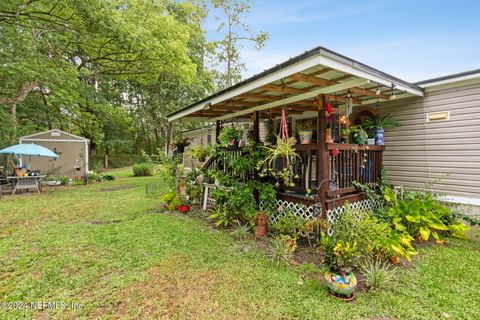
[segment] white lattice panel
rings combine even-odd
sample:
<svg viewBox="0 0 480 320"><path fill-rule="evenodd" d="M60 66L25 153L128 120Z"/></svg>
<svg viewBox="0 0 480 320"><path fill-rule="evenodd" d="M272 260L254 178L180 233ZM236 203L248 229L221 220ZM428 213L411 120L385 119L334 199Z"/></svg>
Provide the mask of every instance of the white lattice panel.
<svg viewBox="0 0 480 320"><path fill-rule="evenodd" d="M275 214L269 217L270 223L275 224L277 223L279 218L286 215L288 211L289 212L296 216L300 217L305 220L309 220L315 217L316 212L315 211L315 206L307 206L303 204L299 203L295 203L283 200L277 200ZM264 203L260 201L260 209L263 211L270 211L264 207Z"/></svg>
<svg viewBox="0 0 480 320"><path fill-rule="evenodd" d="M354 212L358 217L360 219L367 213L374 210L379 208L382 206L382 202L368 199L348 204L350 207L355 210ZM330 237L333 233L332 227L338 217L344 213L347 208L346 206L341 206L327 211L327 215L328 227L327 233Z"/></svg>

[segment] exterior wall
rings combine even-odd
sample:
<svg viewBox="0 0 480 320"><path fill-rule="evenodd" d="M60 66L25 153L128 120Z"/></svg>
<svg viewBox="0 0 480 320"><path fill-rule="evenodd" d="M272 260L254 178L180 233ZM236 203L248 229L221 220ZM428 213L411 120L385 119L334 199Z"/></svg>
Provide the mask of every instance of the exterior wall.
<svg viewBox="0 0 480 320"><path fill-rule="evenodd" d="M440 87L425 87L425 97L421 98L400 99L381 104L379 110L382 115L391 115L396 119L402 122L403 127L386 129L385 136L385 148L383 162L387 170L389 180L394 184L412 188L424 188L426 183L435 182L429 189L437 193L447 195L451 202L463 198L464 203L475 204L480 201L480 78L475 81L460 82ZM450 119L444 121L426 122L426 113L450 111Z"/></svg>
<svg viewBox="0 0 480 320"><path fill-rule="evenodd" d="M56 159L41 157L35 157L23 156L22 163L32 170L41 170L41 174L64 175L70 178L79 178L84 176L85 171L85 167L88 161L85 157L86 150L85 141L61 132L47 132L20 139L22 144L34 143L45 147L57 153L59 157ZM80 166L80 170L76 170L74 166Z"/></svg>
<svg viewBox="0 0 480 320"><path fill-rule="evenodd" d="M34 143L45 147L51 150L57 149L56 150L59 156L57 159L42 157L33 157L23 156L23 163L33 170L41 170L42 174L63 175L73 178L84 176L85 164L84 154L85 154L85 142L66 142L44 141L35 141ZM74 167L77 165L81 167L78 172ZM30 141L26 140L22 143L27 143Z"/></svg>

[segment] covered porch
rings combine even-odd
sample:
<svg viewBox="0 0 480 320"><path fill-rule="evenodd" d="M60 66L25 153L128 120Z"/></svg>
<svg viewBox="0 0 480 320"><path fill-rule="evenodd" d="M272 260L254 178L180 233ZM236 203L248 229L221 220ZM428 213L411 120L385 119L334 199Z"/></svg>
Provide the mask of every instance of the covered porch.
<svg viewBox="0 0 480 320"><path fill-rule="evenodd" d="M378 107L382 101L423 95L422 89L322 47L318 47L187 107L169 115L168 121L194 121L216 124L216 141L223 125L232 122L251 122L253 129L253 140L257 143L262 143L260 136L260 123L266 120L277 125L283 114L287 119L289 131L293 137L298 133L297 127L309 120L313 134L311 141L299 141L294 147L300 158L294 163L295 179L295 186L280 186L277 196L279 200L311 206L315 203L321 204L324 212L342 204L346 201L355 202L364 199L365 195L354 187L354 181L361 183L374 183L379 181L381 174L383 145L374 145L351 143L342 139L342 129L350 125L352 112L359 107L369 105ZM221 159L210 158L203 168L228 170ZM244 179L259 179L257 169L252 168L248 176L238 177ZM235 156L242 157L242 147L226 151ZM277 135L279 130L273 129Z"/></svg>

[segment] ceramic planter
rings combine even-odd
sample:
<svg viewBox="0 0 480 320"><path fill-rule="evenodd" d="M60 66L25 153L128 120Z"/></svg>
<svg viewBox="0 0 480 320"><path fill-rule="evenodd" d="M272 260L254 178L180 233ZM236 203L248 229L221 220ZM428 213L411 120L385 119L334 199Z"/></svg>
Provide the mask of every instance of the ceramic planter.
<svg viewBox="0 0 480 320"><path fill-rule="evenodd" d="M356 276L352 272L347 275L343 275L339 274L329 271L327 271L324 276L325 281L327 286L331 292L348 298L352 297L357 285L357 280Z"/></svg>
<svg viewBox="0 0 480 320"><path fill-rule="evenodd" d="M376 132L375 143L376 145L380 145L383 146L384 144L384 128L378 128Z"/></svg>
<svg viewBox="0 0 480 320"><path fill-rule="evenodd" d="M263 212L259 212L256 216L255 221L255 233L256 237L263 237L267 234L268 230L268 214Z"/></svg>
<svg viewBox="0 0 480 320"><path fill-rule="evenodd" d="M299 131L300 143L303 144L309 144L312 142L312 138L313 132L312 130L301 130L303 131Z"/></svg>

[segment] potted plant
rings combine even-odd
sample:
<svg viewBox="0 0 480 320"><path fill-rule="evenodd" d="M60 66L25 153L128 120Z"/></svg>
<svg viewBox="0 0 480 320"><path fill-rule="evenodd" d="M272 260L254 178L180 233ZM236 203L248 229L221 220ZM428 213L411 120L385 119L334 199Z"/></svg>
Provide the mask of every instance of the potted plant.
<svg viewBox="0 0 480 320"><path fill-rule="evenodd" d="M265 158L258 161L256 167L259 172L260 177L270 176L275 178L277 181L276 185L280 185L279 181L282 181L285 186L291 187L295 187L294 179L299 177L295 174L293 166L296 159L301 159L295 149L296 139L291 137L286 140L283 140L277 136L277 142L275 146L271 147L265 147L267 154ZM279 159L282 161L282 168L276 167Z"/></svg>
<svg viewBox="0 0 480 320"><path fill-rule="evenodd" d="M350 144L350 129L349 127L345 127L341 129L341 137L342 143L348 144L349 142Z"/></svg>
<svg viewBox="0 0 480 320"><path fill-rule="evenodd" d="M183 153L185 149L186 146L190 145L191 141L191 139L187 137L180 139L175 142L175 144L179 153Z"/></svg>
<svg viewBox="0 0 480 320"><path fill-rule="evenodd" d="M234 148L238 147L238 143L242 137L243 131L243 130L235 128L236 127L224 127L221 131L218 138L219 138L220 145L229 147Z"/></svg>
<svg viewBox="0 0 480 320"><path fill-rule="evenodd" d="M182 197L181 202L178 206L178 210L181 212L186 213L190 210L191 204L191 199L190 201L189 196L184 196L186 197Z"/></svg>
<svg viewBox="0 0 480 320"><path fill-rule="evenodd" d="M360 126L351 126L350 129L350 131L352 138L353 143L358 144L366 144L367 142L368 136L365 130Z"/></svg>
<svg viewBox="0 0 480 320"><path fill-rule="evenodd" d="M193 147L191 151L190 152L192 158L196 159L200 162L204 162L209 154L210 154L208 146L207 148L203 146L196 146L198 147Z"/></svg>
<svg viewBox="0 0 480 320"><path fill-rule="evenodd" d="M258 212L255 217L255 233L256 237L263 237L267 234L268 230L268 221L269 215L265 212Z"/></svg>
<svg viewBox="0 0 480 320"><path fill-rule="evenodd" d="M299 130L298 132L301 144L308 144L312 143L312 139L313 133L312 124L310 120L303 120L303 121L299 123Z"/></svg>
<svg viewBox="0 0 480 320"><path fill-rule="evenodd" d="M352 270L357 266L360 255L357 243L355 242L340 240L336 240L332 237L329 237L322 233L322 244L324 247L326 255L326 261L330 267L330 268L324 275L325 282L331 294L338 299L349 301L354 299L354 294L357 284L357 279Z"/></svg>
<svg viewBox="0 0 480 320"><path fill-rule="evenodd" d="M402 126L400 122L394 119L390 115L383 117L376 117L367 119L363 124L366 129L371 130L375 132L375 145L384 145L384 129L391 127L397 127Z"/></svg>

